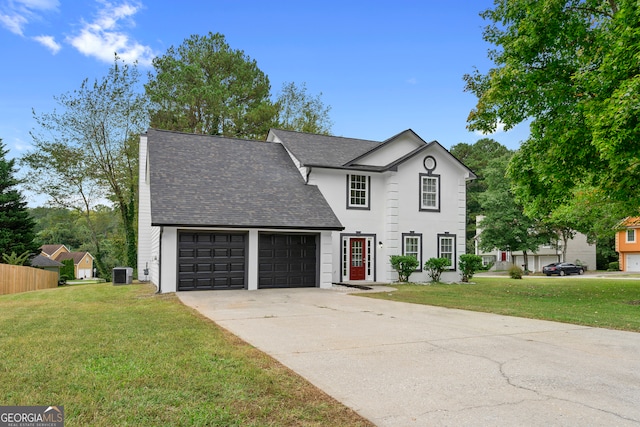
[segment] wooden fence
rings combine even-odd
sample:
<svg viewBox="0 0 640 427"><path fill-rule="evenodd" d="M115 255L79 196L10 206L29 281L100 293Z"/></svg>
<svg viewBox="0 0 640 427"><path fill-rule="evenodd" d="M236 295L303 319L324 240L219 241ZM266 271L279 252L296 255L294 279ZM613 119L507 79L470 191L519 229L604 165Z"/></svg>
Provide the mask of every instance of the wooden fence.
<svg viewBox="0 0 640 427"><path fill-rule="evenodd" d="M17 293L52 288L58 287L58 273L30 267L0 264L0 295Z"/></svg>

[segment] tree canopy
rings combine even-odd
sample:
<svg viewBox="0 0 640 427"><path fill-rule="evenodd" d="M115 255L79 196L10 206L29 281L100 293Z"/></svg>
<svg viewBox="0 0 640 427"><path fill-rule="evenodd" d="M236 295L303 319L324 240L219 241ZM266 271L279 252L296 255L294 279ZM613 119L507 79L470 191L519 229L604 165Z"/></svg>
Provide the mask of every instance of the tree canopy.
<svg viewBox="0 0 640 427"><path fill-rule="evenodd" d="M487 184L485 178L485 171L491 160L502 157L510 153L509 149L491 138L481 138L473 144L461 143L454 145L449 151L459 160L472 170L476 174L477 179L467 182L466 213L466 218L467 222L466 229L467 253L472 253L475 251L476 217L482 214L480 199L482 194L487 190Z"/></svg>
<svg viewBox="0 0 640 427"><path fill-rule="evenodd" d="M331 130L332 123L329 116L330 106L325 106L321 99L321 94L314 96L309 95L305 84L298 86L294 82L284 83L276 102L277 112L276 126L281 129L312 133L329 135Z"/></svg>
<svg viewBox="0 0 640 427"><path fill-rule="evenodd" d="M35 223L29 214L22 194L17 187L20 182L15 176L15 159L6 159L8 151L0 138L0 254L9 256L13 253L20 255L26 253L39 253L38 247L34 240L35 235L34 231Z"/></svg>
<svg viewBox="0 0 640 427"><path fill-rule="evenodd" d="M222 34L210 33L205 36L193 35L176 48L171 46L164 55L156 57L153 61L155 74L149 74L149 82L144 86L152 104L151 127L201 134L260 139L265 137L269 129L274 123L277 109L270 99L270 84L267 75L259 69L256 61L245 55L243 51L231 49Z"/></svg>
<svg viewBox="0 0 640 427"><path fill-rule="evenodd" d="M106 76L92 83L87 80L83 81L80 88L55 98L61 110L34 115L39 128L32 133L35 149L23 156L22 161L37 173L31 182L48 195L55 205L74 208L84 212L96 246L95 261L102 274L106 274L100 247L100 236L92 224L91 212L97 203L103 203L105 198L113 202L116 206L122 222L126 257L123 261L130 266L136 266L137 249L136 238L136 205L138 182L138 148L139 136L149 126L147 98L139 91L139 76L137 67L123 64L116 55L113 65Z"/></svg>
<svg viewBox="0 0 640 427"><path fill-rule="evenodd" d="M475 94L479 101L468 117L469 129L492 131L501 122L507 130L520 123L530 122L531 134L514 157L510 167L510 174L517 189L515 193L525 204L527 212L538 216L551 214L558 206L571 204L575 196L586 190L603 196L605 200L624 204L627 214L637 213L640 202L640 84L640 11L635 0L495 0L494 7L481 14L490 22L484 32L484 39L496 47L488 52L495 67L484 73L477 71L465 76L466 90Z"/></svg>

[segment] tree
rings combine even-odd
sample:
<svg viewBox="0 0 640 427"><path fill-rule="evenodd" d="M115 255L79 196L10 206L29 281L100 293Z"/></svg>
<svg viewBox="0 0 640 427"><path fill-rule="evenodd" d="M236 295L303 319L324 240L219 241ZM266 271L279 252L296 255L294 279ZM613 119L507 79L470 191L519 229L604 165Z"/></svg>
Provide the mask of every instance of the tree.
<svg viewBox="0 0 640 427"><path fill-rule="evenodd" d="M5 149L5 145L0 138L0 255L9 257L13 254L34 253L39 253L38 247L34 240L34 221L29 214L23 196L17 187L21 182L14 176L16 172L15 165L15 159L7 159L8 150Z"/></svg>
<svg viewBox="0 0 640 427"><path fill-rule="evenodd" d="M332 124L329 115L330 107L324 105L320 97L322 94L313 97L307 94L306 84L304 83L299 87L292 82L283 84L281 91L277 99L276 104L278 112L276 122L276 126L281 129L312 133L329 135L330 133Z"/></svg>
<svg viewBox="0 0 640 427"><path fill-rule="evenodd" d="M232 50L221 33L210 33L206 36L193 35L176 48L171 46L163 56L156 57L153 61L156 75L150 74L145 89L152 103L151 126L157 128L202 134L261 139L265 137L269 129L274 123L277 108L270 100L270 84L268 78L258 67L256 61L251 59L240 50Z"/></svg>
<svg viewBox="0 0 640 427"><path fill-rule="evenodd" d="M514 157L510 175L517 187L516 194L531 215L549 215L560 205L569 204L579 188L590 187L606 194L610 201L623 203L628 214L637 213L640 202L640 145L640 124L638 112L640 105L640 56L634 47L640 45L640 11L635 0L496 0L494 8L484 11L481 16L490 21L484 32L484 39L495 46L488 54L496 66L484 74L477 71L465 76L466 90L475 94L479 101L468 117L469 129L492 131L501 122L507 130L522 122L530 121L531 135Z"/></svg>
<svg viewBox="0 0 640 427"><path fill-rule="evenodd" d="M123 226L126 264L132 266L137 265L136 226L136 206L138 178L138 146L139 136L148 126L148 104L145 96L137 91L139 86L139 74L136 65L123 64L116 55L113 65L106 76L92 84L84 80L79 89L55 98L63 110L34 116L40 128L40 132L32 132L35 149L23 157L23 162L39 173L33 175L32 184L39 184L55 205L75 208L84 212L97 249L96 263L105 275L105 268L100 259L100 239L96 229L92 225L90 213L95 204L106 198L115 204Z"/></svg>
<svg viewBox="0 0 640 427"><path fill-rule="evenodd" d="M467 253L471 253L475 252L476 221L476 217L482 214L480 202L481 194L485 192L487 188L484 176L486 168L491 160L508 154L511 151L496 141L490 138L481 138L473 144L461 143L453 146L450 151L454 156L472 170L476 175L478 179L468 181L466 185L467 189L466 196L466 245Z"/></svg>
<svg viewBox="0 0 640 427"><path fill-rule="evenodd" d="M528 252L535 252L540 245L548 243L554 239L553 234L546 229L541 222L530 217L525 214L522 205L518 204L511 190L511 183L506 175L506 171L511 155L507 154L490 162L485 172L487 191L482 194L481 201L482 209L485 216L480 222L479 226L481 230L478 241L479 248L486 253L495 249L512 252L517 251L522 251L525 265L528 265Z"/></svg>
<svg viewBox="0 0 640 427"><path fill-rule="evenodd" d="M461 278L462 282L468 282L473 276L476 272L482 268L482 257L472 254L462 254L458 265L461 273Z"/></svg>

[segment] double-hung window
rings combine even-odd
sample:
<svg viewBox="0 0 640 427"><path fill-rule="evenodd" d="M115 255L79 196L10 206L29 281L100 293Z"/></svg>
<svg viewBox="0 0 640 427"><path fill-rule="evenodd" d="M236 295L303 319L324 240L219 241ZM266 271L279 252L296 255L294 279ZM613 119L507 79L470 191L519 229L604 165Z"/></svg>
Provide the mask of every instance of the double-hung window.
<svg viewBox="0 0 640 427"><path fill-rule="evenodd" d="M456 255L455 251L456 243L456 236L449 234L438 234L438 258L446 258L450 260L449 270L456 270Z"/></svg>
<svg viewBox="0 0 640 427"><path fill-rule="evenodd" d="M422 271L422 234L410 232L411 233L402 233L402 251L403 255L407 256L411 256L415 257L418 261L418 267L416 271Z"/></svg>
<svg viewBox="0 0 640 427"><path fill-rule="evenodd" d="M626 242L629 243L634 243L636 240L636 230L634 229L627 229L626 236Z"/></svg>
<svg viewBox="0 0 640 427"><path fill-rule="evenodd" d="M440 211L440 176L431 174L420 174L420 211Z"/></svg>
<svg viewBox="0 0 640 427"><path fill-rule="evenodd" d="M347 175L347 208L352 209L370 209L370 184L371 182L370 177L363 175Z"/></svg>

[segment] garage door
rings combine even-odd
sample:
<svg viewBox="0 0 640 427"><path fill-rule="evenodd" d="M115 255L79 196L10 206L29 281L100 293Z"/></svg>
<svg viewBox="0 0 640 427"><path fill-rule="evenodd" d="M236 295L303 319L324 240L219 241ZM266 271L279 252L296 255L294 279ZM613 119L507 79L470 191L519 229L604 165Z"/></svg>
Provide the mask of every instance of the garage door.
<svg viewBox="0 0 640 427"><path fill-rule="evenodd" d="M640 254L630 254L626 255L626 271L633 272L640 272Z"/></svg>
<svg viewBox="0 0 640 427"><path fill-rule="evenodd" d="M259 270L258 287L262 289L272 288L317 287L317 244L318 236L314 234L281 234L261 233L259 237Z"/></svg>
<svg viewBox="0 0 640 427"><path fill-rule="evenodd" d="M178 263L178 291L197 290L244 289L246 280L246 247L247 237L246 233L192 232L179 232Z"/></svg>

